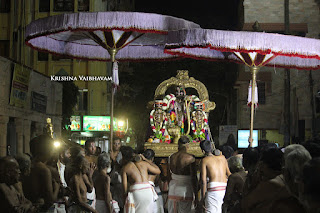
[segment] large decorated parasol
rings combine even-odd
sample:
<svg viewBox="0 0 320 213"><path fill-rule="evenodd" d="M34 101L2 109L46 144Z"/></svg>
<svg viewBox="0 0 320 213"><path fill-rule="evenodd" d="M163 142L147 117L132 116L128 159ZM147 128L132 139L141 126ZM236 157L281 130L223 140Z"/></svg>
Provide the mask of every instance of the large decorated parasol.
<svg viewBox="0 0 320 213"><path fill-rule="evenodd" d="M254 103L258 100L255 100L256 76L256 75L261 66L270 66L303 69L316 70L320 68L320 40L293 36L259 32L227 31L208 29L193 29L189 30L182 30L169 32L168 39L168 43L164 52L171 54L198 59L211 60L222 60L231 61L239 63L243 63L249 67L252 73L251 98L251 111L250 130L249 145L252 146Z"/></svg>
<svg viewBox="0 0 320 213"><path fill-rule="evenodd" d="M167 36L168 30L179 30L184 29L199 28L200 26L192 22L169 16L148 13L126 12L95 12L91 13L83 13L63 14L36 20L30 23L26 29L26 44L35 49L48 52L54 54L67 56L80 59L93 60L112 61L113 63L117 60L163 60L175 57L164 53L163 51ZM111 101L111 121L113 121L113 114L114 92L112 92ZM111 143L113 138L113 122L110 122L110 137ZM117 75L113 75L113 82L116 83Z"/></svg>

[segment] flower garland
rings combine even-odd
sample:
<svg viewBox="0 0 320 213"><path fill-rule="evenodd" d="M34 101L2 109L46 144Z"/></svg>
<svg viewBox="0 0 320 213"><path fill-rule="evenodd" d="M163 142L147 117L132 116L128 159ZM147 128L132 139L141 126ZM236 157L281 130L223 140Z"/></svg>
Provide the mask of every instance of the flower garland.
<svg viewBox="0 0 320 213"><path fill-rule="evenodd" d="M152 129L155 134L155 137L163 141L165 140L164 133L165 132L168 121L167 117L165 117L165 122L160 124L160 129L158 129L156 128L154 122L154 118L153 120L154 116L153 117L155 110L153 109L150 113L150 125Z"/></svg>
<svg viewBox="0 0 320 213"><path fill-rule="evenodd" d="M201 100L195 95L190 95L186 97L187 99L187 101L198 102Z"/></svg>
<svg viewBox="0 0 320 213"><path fill-rule="evenodd" d="M205 132L208 127L208 122L207 117L204 111L202 111L202 112L204 116L203 122L204 122L203 128L201 130L197 129L196 131L195 127L194 122L195 121L191 120L191 128L193 132L193 137L194 139L198 138L205 139ZM195 112L196 111L192 112L192 116L194 117L195 116Z"/></svg>
<svg viewBox="0 0 320 213"><path fill-rule="evenodd" d="M167 110L171 102L176 100L176 99L175 95L171 94L170 94L168 95L167 95L164 97L162 106L163 106L162 108L163 110Z"/></svg>

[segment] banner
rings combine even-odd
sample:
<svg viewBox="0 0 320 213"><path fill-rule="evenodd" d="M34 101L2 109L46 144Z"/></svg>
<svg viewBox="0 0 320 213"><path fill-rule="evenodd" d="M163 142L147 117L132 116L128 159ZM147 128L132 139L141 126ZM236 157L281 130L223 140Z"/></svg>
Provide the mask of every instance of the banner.
<svg viewBox="0 0 320 213"><path fill-rule="evenodd" d="M110 116L83 116L83 131L110 131ZM116 118L114 118L114 131L116 131L118 130L117 125Z"/></svg>
<svg viewBox="0 0 320 213"><path fill-rule="evenodd" d="M47 103L47 97L41 94L37 93L33 91L31 93L31 109L38 112L42 113L46 113Z"/></svg>
<svg viewBox="0 0 320 213"><path fill-rule="evenodd" d="M28 69L24 68L20 65L15 63L14 67L14 71L13 75L11 91L10 98L10 105L22 108L25 108L27 100L28 86L29 86L30 74L32 72Z"/></svg>
<svg viewBox="0 0 320 213"><path fill-rule="evenodd" d="M71 116L70 119L70 123L71 121L70 127L71 131L81 131L81 116Z"/></svg>

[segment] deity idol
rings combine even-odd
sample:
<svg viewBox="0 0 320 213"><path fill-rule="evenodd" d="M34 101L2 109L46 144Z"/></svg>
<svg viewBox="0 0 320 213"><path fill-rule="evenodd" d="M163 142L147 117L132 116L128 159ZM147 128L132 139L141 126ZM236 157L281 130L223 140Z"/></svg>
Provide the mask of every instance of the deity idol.
<svg viewBox="0 0 320 213"><path fill-rule="evenodd" d="M163 109L163 101L161 100L156 100L154 103L154 109L151 111L150 116L150 124L152 129L154 133L155 138L154 142L168 142L170 139L170 137L167 131L167 129L168 119L164 110Z"/></svg>
<svg viewBox="0 0 320 213"><path fill-rule="evenodd" d="M207 116L204 110L205 110L205 104L202 102L199 101L194 103L194 110L192 113L191 127L192 129L193 135L193 139L197 141L205 140L207 135L208 127L208 123Z"/></svg>

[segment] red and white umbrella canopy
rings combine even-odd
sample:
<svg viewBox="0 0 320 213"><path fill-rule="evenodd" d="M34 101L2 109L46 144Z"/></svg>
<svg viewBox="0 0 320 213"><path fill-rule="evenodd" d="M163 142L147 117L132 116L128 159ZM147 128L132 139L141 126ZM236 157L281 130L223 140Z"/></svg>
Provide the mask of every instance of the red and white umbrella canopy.
<svg viewBox="0 0 320 213"><path fill-rule="evenodd" d="M165 52L171 54L199 59L210 60L227 60L245 64L248 66L268 66L285 67L299 69L311 69L313 70L320 69L320 39L315 39L295 36L258 32L232 31L228 31L208 29L193 29L189 30L169 31Z"/></svg>
<svg viewBox="0 0 320 213"><path fill-rule="evenodd" d="M29 24L26 29L26 44L37 50L70 57L89 60L111 60L109 52L112 49L117 50L116 60L145 60L166 59L174 56L163 53L163 49L166 42L166 34L171 30L188 29L201 27L198 24L178 18L158 14L131 12L94 12L90 13L75 13L58 15L36 20Z"/></svg>
<svg viewBox="0 0 320 213"><path fill-rule="evenodd" d="M168 32L168 42L166 45L165 52L171 54L181 56L207 60L225 60L239 63L243 63L250 67L252 71L252 77L251 94L255 94L256 74L261 66L271 66L315 70L320 69L320 40L316 39L293 36L258 32L232 31L228 31L208 29L192 29L188 30L181 30ZM252 145L254 104L251 104L251 113L250 130L249 145ZM251 95L251 103L256 103L255 99L255 95Z"/></svg>
<svg viewBox="0 0 320 213"><path fill-rule="evenodd" d="M54 54L68 56L74 58L89 60L99 60L115 62L117 60L163 60L175 57L174 55L165 54L163 50L166 42L168 31L195 28L200 28L198 24L178 18L156 14L132 12L93 12L91 13L83 13L63 14L36 20L29 24L26 28L26 44L35 49L48 52ZM113 76L113 83L118 84L118 72L117 65L114 63ZM111 102L111 120L113 120L113 98L114 94L112 91ZM111 134L110 140L113 141L113 123L112 121L110 130Z"/></svg>

